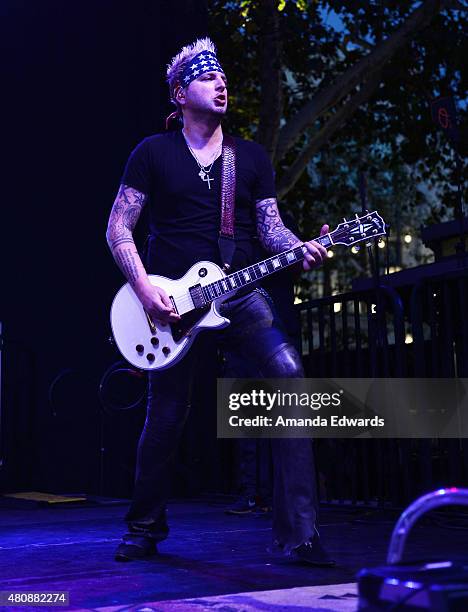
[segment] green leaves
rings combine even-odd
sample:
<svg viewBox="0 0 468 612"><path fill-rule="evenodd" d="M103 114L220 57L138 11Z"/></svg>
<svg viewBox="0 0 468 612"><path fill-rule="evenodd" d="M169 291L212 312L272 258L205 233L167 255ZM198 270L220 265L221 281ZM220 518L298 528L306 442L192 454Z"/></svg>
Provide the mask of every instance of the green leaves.
<svg viewBox="0 0 468 612"><path fill-rule="evenodd" d="M452 92L459 101L458 111L463 143L466 139L468 108L465 62L468 50L463 21L457 11L445 10L432 19L430 26L418 32L400 48L382 70L381 85L373 94L322 147L312 159L283 204L297 216L305 235L314 235L322 219L333 223L359 207L358 168L368 168L369 204L381 206L385 215L395 219L398 210L403 222L411 226L452 213L455 179L455 162L448 143L431 121L429 102L434 97ZM370 48L377 48L402 25L421 3L414 1L362 2L358 0L248 0L238 1L210 0L211 29L230 82L230 102L226 130L253 139L257 139L260 110L260 83L265 74L260 74L259 49L263 39L260 34L266 6L271 5L279 23L279 38L281 42L282 108L281 126L288 124L302 107L370 53ZM324 109L304 130L300 138L282 160L276 160L277 181L281 178L302 150L348 98ZM338 257L329 262L343 275L341 285L345 285L356 271L343 269Z"/></svg>
<svg viewBox="0 0 468 612"><path fill-rule="evenodd" d="M294 3L300 11L304 11L303 12L307 10L308 2L307 0L294 0ZM286 6L286 0L279 0L278 3L278 11L283 11ZM319 0L312 0L316 2Z"/></svg>

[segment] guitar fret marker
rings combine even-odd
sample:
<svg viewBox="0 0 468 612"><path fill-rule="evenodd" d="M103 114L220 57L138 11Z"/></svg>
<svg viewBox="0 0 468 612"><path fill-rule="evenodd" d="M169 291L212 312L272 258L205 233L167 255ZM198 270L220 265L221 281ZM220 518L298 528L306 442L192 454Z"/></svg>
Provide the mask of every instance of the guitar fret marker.
<svg viewBox="0 0 468 612"><path fill-rule="evenodd" d="M264 264L260 264L259 267L262 274L266 274L267 272L266 266Z"/></svg>
<svg viewBox="0 0 468 612"><path fill-rule="evenodd" d="M296 259L294 253L292 252L288 252L286 255L287 260L290 262L295 260Z"/></svg>
<svg viewBox="0 0 468 612"><path fill-rule="evenodd" d="M280 263L278 259L276 258L271 260L274 268L280 267L281 264Z"/></svg>
<svg viewBox="0 0 468 612"><path fill-rule="evenodd" d="M244 271L244 277L246 281L249 281L250 279L250 277L247 271Z"/></svg>

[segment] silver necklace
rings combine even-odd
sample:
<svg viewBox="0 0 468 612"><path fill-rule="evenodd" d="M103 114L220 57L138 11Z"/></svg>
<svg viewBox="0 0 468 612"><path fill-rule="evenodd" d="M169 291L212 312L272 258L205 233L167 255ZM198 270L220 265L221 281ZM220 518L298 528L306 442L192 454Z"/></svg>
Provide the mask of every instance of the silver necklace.
<svg viewBox="0 0 468 612"><path fill-rule="evenodd" d="M194 158L200 170L198 174L203 182L208 182L208 188L211 189L211 181L214 181L214 178L210 177L209 174L210 173L214 163L218 156L222 148L222 143L213 156L211 163L206 166L202 165L198 159L195 153L189 143L187 139L183 130L181 130L188 148L190 152Z"/></svg>

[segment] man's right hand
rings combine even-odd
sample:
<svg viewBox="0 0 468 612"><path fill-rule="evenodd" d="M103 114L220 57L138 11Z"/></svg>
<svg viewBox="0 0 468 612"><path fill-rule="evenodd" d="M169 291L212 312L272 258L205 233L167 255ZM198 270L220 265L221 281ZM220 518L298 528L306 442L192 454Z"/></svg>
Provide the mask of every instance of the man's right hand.
<svg viewBox="0 0 468 612"><path fill-rule="evenodd" d="M138 292L138 296L144 308L153 320L166 324L169 323L175 323L181 319L180 315L174 312L172 303L164 289L150 285Z"/></svg>

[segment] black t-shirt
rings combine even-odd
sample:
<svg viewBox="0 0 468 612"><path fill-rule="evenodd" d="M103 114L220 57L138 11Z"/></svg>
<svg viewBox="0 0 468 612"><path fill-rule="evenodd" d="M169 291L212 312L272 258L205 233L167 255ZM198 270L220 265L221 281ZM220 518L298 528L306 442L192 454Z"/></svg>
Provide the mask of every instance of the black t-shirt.
<svg viewBox="0 0 468 612"><path fill-rule="evenodd" d="M122 183L148 195L150 240L146 264L148 272L174 278L181 277L196 261L207 260L220 264L218 241L220 225L220 207L221 155L214 163L209 176L214 178L210 188L200 178L198 165L189 150L181 130L147 137L131 153L122 178ZM252 239L256 235L255 214L255 204L257 200L276 197L273 169L265 150L257 143L236 138L236 182L235 227L236 250L233 260L233 269L239 269L253 263L253 252Z"/></svg>

